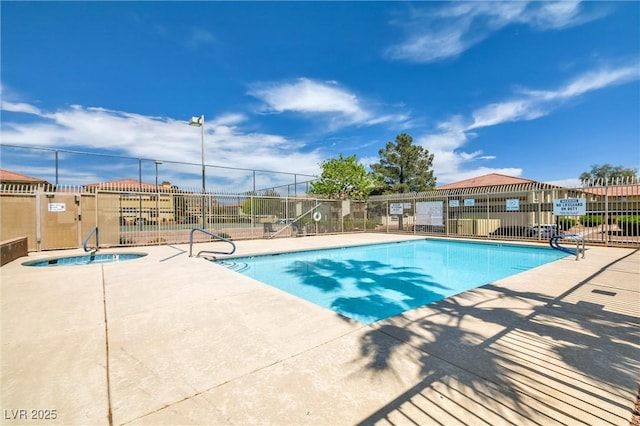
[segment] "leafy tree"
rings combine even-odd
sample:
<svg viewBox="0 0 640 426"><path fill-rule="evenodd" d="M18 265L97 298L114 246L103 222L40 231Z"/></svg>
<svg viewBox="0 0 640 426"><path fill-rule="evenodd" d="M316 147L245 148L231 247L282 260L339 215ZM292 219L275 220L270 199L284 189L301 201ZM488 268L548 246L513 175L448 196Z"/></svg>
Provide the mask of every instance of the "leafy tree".
<svg viewBox="0 0 640 426"><path fill-rule="evenodd" d="M375 177L367 172L365 168L362 164L358 164L355 155L344 157L341 153L338 158L328 159L321 164L322 172L320 179L311 183L311 187L309 193L335 199L359 199L366 198L377 185Z"/></svg>
<svg viewBox="0 0 640 426"><path fill-rule="evenodd" d="M380 162L375 164L371 165L372 171L384 182L383 193L421 192L435 187L436 179L431 169L434 156L420 145L413 145L413 138L405 132L396 136L395 142L388 142L385 148L379 150Z"/></svg>
<svg viewBox="0 0 640 426"><path fill-rule="evenodd" d="M582 173L579 177L582 184L591 185L598 185L604 182L605 180L626 179L637 177L637 169L631 168L626 168L622 166L613 166L610 164L605 164L601 165L591 165L591 171Z"/></svg>

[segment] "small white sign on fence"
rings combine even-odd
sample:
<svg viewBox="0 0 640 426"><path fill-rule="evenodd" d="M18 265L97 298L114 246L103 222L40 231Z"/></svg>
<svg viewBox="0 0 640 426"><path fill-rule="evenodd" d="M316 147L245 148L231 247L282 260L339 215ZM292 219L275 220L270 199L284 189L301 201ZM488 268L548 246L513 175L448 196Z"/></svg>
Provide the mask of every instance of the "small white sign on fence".
<svg viewBox="0 0 640 426"><path fill-rule="evenodd" d="M402 215L403 213L403 204L401 203L391 203L389 206L390 211L390 215Z"/></svg>
<svg viewBox="0 0 640 426"><path fill-rule="evenodd" d="M586 199L582 198L568 198L564 199L554 199L553 204L553 211L554 215L559 216L581 216L586 215Z"/></svg>
<svg viewBox="0 0 640 426"><path fill-rule="evenodd" d="M475 206L475 199L464 199L464 206Z"/></svg>
<svg viewBox="0 0 640 426"><path fill-rule="evenodd" d="M48 211L51 212L65 212L66 210L66 204L64 203L48 203Z"/></svg>
<svg viewBox="0 0 640 426"><path fill-rule="evenodd" d="M507 199L506 202L506 211L519 211L519 199Z"/></svg>

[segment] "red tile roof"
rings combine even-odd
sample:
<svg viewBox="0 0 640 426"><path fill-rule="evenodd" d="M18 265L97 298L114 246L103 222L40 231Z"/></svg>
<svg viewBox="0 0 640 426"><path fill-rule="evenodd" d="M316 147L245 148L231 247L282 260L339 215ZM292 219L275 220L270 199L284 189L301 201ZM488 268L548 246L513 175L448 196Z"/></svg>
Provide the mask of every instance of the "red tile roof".
<svg viewBox="0 0 640 426"><path fill-rule="evenodd" d="M590 194L605 196L605 191L608 196L622 197L629 196L640 196L640 185L629 185L627 186L614 186L606 188L604 187L584 188L583 191Z"/></svg>
<svg viewBox="0 0 640 426"><path fill-rule="evenodd" d="M0 182L21 183L47 183L45 180L13 172L6 170L0 169Z"/></svg>
<svg viewBox="0 0 640 426"><path fill-rule="evenodd" d="M494 173L476 177L457 182L451 183L436 187L436 190L457 189L481 187L496 186L511 185L532 183L536 183L536 181Z"/></svg>

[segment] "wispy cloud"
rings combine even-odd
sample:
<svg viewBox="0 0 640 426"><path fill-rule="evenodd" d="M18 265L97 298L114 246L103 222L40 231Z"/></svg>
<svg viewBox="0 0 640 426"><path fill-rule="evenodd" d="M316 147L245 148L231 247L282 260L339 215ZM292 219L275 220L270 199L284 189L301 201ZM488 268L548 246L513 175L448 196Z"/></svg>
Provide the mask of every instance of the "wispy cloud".
<svg viewBox="0 0 640 426"><path fill-rule="evenodd" d="M528 120L535 119L546 115L559 106L568 101L583 95L589 92L626 83L640 78L640 67L636 64L613 69L607 68L587 72L555 90L522 90L517 98L503 102L490 104L473 112L473 123L466 128L468 130L495 125L506 122Z"/></svg>
<svg viewBox="0 0 640 426"><path fill-rule="evenodd" d="M406 40L388 48L385 52L386 56L395 60L404 60L414 62L432 62L456 56L489 37L495 32L509 25L524 24L535 30L557 30L576 25L598 18L605 13L604 9L596 11L586 11L581 2L560 1L556 2L536 2L518 1L516 2L454 2L443 7L434 9L432 4L427 8L413 8L409 13L396 23L407 31Z"/></svg>
<svg viewBox="0 0 640 426"><path fill-rule="evenodd" d="M492 168L477 164L484 161L494 159L493 154L486 155L480 150L469 152L464 150L465 146L477 136L475 130L508 122L532 120L549 114L565 103L593 91L626 83L640 79L640 66L635 64L613 68L606 68L585 72L554 90L535 90L521 89L514 99L490 104L474 110L470 118L456 116L439 123L434 131L416 138L417 142L434 154L434 168L440 184L492 172L518 176L523 172L520 168Z"/></svg>
<svg viewBox="0 0 640 426"><path fill-rule="evenodd" d="M2 105L1 107L3 111L23 113L31 114L36 115L42 115L40 109L31 104L19 102L13 102L2 100Z"/></svg>
<svg viewBox="0 0 640 426"><path fill-rule="evenodd" d="M204 45L208 45L216 43L216 38L213 33L207 30L200 28L192 28L190 31L186 40L186 46L192 50L196 50Z"/></svg>

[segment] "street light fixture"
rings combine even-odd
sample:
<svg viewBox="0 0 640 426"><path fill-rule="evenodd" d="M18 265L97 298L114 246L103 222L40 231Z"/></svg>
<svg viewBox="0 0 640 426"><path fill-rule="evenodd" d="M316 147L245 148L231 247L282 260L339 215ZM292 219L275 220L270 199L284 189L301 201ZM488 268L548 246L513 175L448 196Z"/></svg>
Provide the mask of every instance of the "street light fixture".
<svg viewBox="0 0 640 426"><path fill-rule="evenodd" d="M189 122L190 126L200 127L201 131L201 154L202 176L202 202L201 206L202 216L202 224L203 230L205 227L205 218L204 199L206 190L205 185L205 169L204 146L204 115L197 117L192 117Z"/></svg>
<svg viewBox="0 0 640 426"><path fill-rule="evenodd" d="M158 184L158 166L163 163L163 162L159 160L155 160L155 175L156 197L156 225L158 237L158 241L159 243L160 230L159 225L160 221L159 200L160 194L160 190Z"/></svg>

